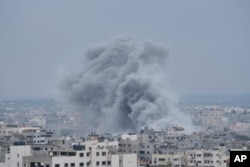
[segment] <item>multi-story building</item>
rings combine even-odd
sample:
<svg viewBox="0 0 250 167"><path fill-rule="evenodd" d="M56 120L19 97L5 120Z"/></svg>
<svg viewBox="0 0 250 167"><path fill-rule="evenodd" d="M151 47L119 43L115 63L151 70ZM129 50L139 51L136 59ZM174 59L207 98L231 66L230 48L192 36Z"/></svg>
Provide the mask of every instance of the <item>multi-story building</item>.
<svg viewBox="0 0 250 167"><path fill-rule="evenodd" d="M137 135L135 134L124 134L126 135L121 135L119 142L119 152L124 153L137 153L139 149L139 144L140 142Z"/></svg>
<svg viewBox="0 0 250 167"><path fill-rule="evenodd" d="M40 128L42 127L34 127L24 126L14 125L0 124L0 142L3 143L9 143L11 142L10 139L17 138L18 138L28 144L46 144L51 142L54 136L54 132L49 132L43 129Z"/></svg>
<svg viewBox="0 0 250 167"><path fill-rule="evenodd" d="M167 136L172 137L174 137L184 135L184 128L183 127L175 126L174 127L168 128L167 131Z"/></svg>
<svg viewBox="0 0 250 167"><path fill-rule="evenodd" d="M228 158L225 152L225 148L216 149L218 148L212 149L212 148L210 149L202 149L188 150L186 151L186 155L187 167L196 167L194 166L209 167L211 166L216 167L226 167L227 165L227 160Z"/></svg>
<svg viewBox="0 0 250 167"><path fill-rule="evenodd" d="M23 157L26 156L31 156L32 152L31 151L31 146L29 145L23 145L19 146L11 146L7 149L3 150L2 149L0 153L3 155L0 160L0 167L22 167L23 161Z"/></svg>
<svg viewBox="0 0 250 167"><path fill-rule="evenodd" d="M181 167L185 166L186 162L185 157L185 152L180 150L168 150L168 151L162 154L153 154L152 157L152 162L153 166L157 166L172 165L174 167Z"/></svg>
<svg viewBox="0 0 250 167"><path fill-rule="evenodd" d="M201 112L201 116L202 124L208 126L214 126L218 125L222 123L221 119L224 117L224 108L217 106L211 106L204 108L205 109Z"/></svg>
<svg viewBox="0 0 250 167"><path fill-rule="evenodd" d="M80 141L70 146L66 146L64 139L59 142L55 143L57 145L30 145L14 146L10 146L4 153L5 155L3 160L0 160L0 167L105 167L137 167L137 154L124 154L115 152L115 148L110 150L111 146L113 148L117 147L118 143L110 142L98 142L98 140L94 140Z"/></svg>
<svg viewBox="0 0 250 167"><path fill-rule="evenodd" d="M26 128L26 129L22 131L21 135L23 135L27 144L48 144L52 142L54 136L54 132L49 132L45 130L38 128Z"/></svg>

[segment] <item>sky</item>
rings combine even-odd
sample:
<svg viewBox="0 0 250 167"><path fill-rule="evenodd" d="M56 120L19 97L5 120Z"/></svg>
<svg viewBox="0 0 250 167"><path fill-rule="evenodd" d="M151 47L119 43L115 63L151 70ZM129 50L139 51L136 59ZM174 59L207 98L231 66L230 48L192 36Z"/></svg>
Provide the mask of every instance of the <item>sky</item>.
<svg viewBox="0 0 250 167"><path fill-rule="evenodd" d="M179 95L200 94L250 94L250 2L246 0L237 1L227 0L216 1L218 0L202 1L197 0L159 1L134 0L120 1L111 0L101 1L94 0L90 1L15 1L1 0L0 5L0 98L45 97L52 97L56 94L58 82L65 73L79 69L83 60L82 58L85 52L90 46L107 41L123 34L132 34L139 39L148 39L166 44L169 49L169 59L166 73L169 84Z"/></svg>

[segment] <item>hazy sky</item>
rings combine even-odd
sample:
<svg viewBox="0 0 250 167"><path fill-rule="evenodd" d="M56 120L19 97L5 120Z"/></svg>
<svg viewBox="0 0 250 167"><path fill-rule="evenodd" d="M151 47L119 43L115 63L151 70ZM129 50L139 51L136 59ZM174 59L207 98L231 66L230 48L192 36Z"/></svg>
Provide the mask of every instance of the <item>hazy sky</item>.
<svg viewBox="0 0 250 167"><path fill-rule="evenodd" d="M112 0L99 1L95 0L87 1L15 1L1 0L0 5L0 98L13 97L29 97L50 96L54 95L57 81L63 75L64 71L78 69L81 65L82 57L86 49L93 44L103 42L126 33L134 34L138 38L164 42L168 45L170 52L168 72L170 85L175 89L178 94L231 94L250 93L250 1L246 0L235 1L225 0L219 1L215 0L205 1L195 0L185 1L157 1L135 0L118 1Z"/></svg>

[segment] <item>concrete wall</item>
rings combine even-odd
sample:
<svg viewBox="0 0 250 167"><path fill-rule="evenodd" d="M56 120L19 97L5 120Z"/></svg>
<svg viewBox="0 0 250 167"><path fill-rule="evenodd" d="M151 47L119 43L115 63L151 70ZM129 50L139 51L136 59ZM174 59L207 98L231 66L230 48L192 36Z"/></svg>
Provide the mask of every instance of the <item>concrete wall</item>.
<svg viewBox="0 0 250 167"><path fill-rule="evenodd" d="M23 146L10 146L10 153L5 154L5 162L0 163L0 167L21 167L23 163L22 159L24 155L25 156L31 156L31 146L29 145L25 145Z"/></svg>

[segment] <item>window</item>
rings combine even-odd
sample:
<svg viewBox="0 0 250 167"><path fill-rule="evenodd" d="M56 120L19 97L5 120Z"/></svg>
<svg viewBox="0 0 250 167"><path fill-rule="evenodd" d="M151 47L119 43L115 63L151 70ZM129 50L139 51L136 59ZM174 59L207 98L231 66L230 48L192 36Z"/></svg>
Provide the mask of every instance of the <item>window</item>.
<svg viewBox="0 0 250 167"><path fill-rule="evenodd" d="M68 152L68 156L76 156L76 152Z"/></svg>
<svg viewBox="0 0 250 167"><path fill-rule="evenodd" d="M82 157L84 156L84 153L80 153L79 156Z"/></svg>
<svg viewBox="0 0 250 167"><path fill-rule="evenodd" d="M65 162L64 167L68 167L68 163L66 163Z"/></svg>
<svg viewBox="0 0 250 167"><path fill-rule="evenodd" d="M70 166L71 167L75 167L75 163L71 163Z"/></svg>
<svg viewBox="0 0 250 167"><path fill-rule="evenodd" d="M203 156L205 157L209 157L213 155L209 153L208 153L204 153Z"/></svg>
<svg viewBox="0 0 250 167"><path fill-rule="evenodd" d="M99 156L99 152L96 152L96 156Z"/></svg>
<svg viewBox="0 0 250 167"><path fill-rule="evenodd" d="M99 166L100 164L98 160L96 163L96 166Z"/></svg>
<svg viewBox="0 0 250 167"><path fill-rule="evenodd" d="M59 164L55 164L55 167L60 167L60 165Z"/></svg>
<svg viewBox="0 0 250 167"><path fill-rule="evenodd" d="M67 154L67 152L61 152L62 157L63 156L66 156Z"/></svg>
<svg viewBox="0 0 250 167"><path fill-rule="evenodd" d="M80 164L79 162L79 167L84 167L84 163L82 161Z"/></svg>
<svg viewBox="0 0 250 167"><path fill-rule="evenodd" d="M106 152L102 152L102 156L106 156Z"/></svg>
<svg viewBox="0 0 250 167"><path fill-rule="evenodd" d="M102 161L102 165L106 165L106 161Z"/></svg>
<svg viewBox="0 0 250 167"><path fill-rule="evenodd" d="M108 161L108 165L111 165L111 161Z"/></svg>
<svg viewBox="0 0 250 167"><path fill-rule="evenodd" d="M165 158L160 158L157 160L161 161L165 161Z"/></svg>

